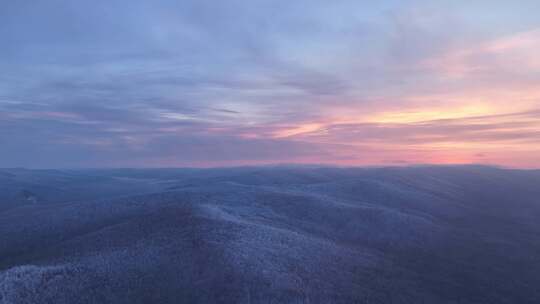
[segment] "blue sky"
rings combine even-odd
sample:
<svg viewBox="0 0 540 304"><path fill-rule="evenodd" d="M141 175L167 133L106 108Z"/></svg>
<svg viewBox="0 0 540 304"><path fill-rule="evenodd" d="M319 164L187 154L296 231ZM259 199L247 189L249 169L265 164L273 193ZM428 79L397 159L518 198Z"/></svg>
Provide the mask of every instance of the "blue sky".
<svg viewBox="0 0 540 304"><path fill-rule="evenodd" d="M248 1L38 1L13 1L0 4L0 167L118 167L215 166L281 163L318 163L348 165L390 165L420 163L485 163L516 167L539 167L540 137L540 57L536 52L540 44L539 1L392 1Z"/></svg>

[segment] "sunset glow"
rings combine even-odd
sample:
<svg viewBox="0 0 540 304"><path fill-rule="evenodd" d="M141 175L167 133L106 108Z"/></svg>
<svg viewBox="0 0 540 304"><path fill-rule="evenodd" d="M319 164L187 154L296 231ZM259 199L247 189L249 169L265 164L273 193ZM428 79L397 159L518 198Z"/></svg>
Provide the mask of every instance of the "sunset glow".
<svg viewBox="0 0 540 304"><path fill-rule="evenodd" d="M405 165L421 163L448 164L476 163L523 168L540 168L540 23L536 13L537 2L511 3L442 1L435 6L419 0L407 4L388 1L370 5L348 0L340 3L300 1L294 4L281 1L249 4L243 1L217 3L193 2L150 4L135 0L128 15L120 6L111 8L111 14L102 15L104 4L66 5L51 11L45 2L30 6L16 3L6 4L0 12L0 31L4 47L0 51L0 122L1 166L58 167L130 166L141 167L170 166L225 166L285 163L314 163L348 165Z"/></svg>

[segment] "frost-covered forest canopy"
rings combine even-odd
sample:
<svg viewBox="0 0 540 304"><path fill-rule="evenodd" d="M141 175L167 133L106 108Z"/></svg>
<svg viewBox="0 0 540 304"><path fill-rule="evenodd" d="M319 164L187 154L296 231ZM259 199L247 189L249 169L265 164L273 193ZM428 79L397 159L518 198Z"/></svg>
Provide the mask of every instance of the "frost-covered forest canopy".
<svg viewBox="0 0 540 304"><path fill-rule="evenodd" d="M50 170L0 169L0 304L37 303L462 303L540 303L540 265L540 170L510 170L479 166L427 166L400 168L350 168L277 166L216 169L150 169Z"/></svg>

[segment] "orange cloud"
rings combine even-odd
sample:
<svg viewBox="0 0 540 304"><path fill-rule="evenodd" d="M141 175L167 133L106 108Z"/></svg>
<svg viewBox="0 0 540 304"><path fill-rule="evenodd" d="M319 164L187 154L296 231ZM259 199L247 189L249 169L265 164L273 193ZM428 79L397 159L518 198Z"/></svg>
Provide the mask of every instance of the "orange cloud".
<svg viewBox="0 0 540 304"><path fill-rule="evenodd" d="M280 135L287 135L287 139L325 145L334 144L334 154L341 164L372 165L376 164L415 163L458 164L479 163L496 164L514 167L525 167L539 164L540 146L540 110L511 113L499 113L487 107L471 107L434 111L384 112L363 121L348 122L344 123L339 121L303 125L283 131Z"/></svg>

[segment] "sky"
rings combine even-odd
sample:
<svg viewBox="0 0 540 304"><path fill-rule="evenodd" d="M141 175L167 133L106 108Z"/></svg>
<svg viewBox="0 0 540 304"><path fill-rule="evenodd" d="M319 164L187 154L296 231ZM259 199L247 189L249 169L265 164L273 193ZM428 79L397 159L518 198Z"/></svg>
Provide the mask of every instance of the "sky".
<svg viewBox="0 0 540 304"><path fill-rule="evenodd" d="M383 166L425 164L486 164L517 168L540 168L540 2L536 0L509 1L487 0L410 1L236 0L221 1L199 0L97 0L93 1L39 0L31 1L0 1L0 167L57 168L119 167L201 167L276 164L322 164L348 166Z"/></svg>

